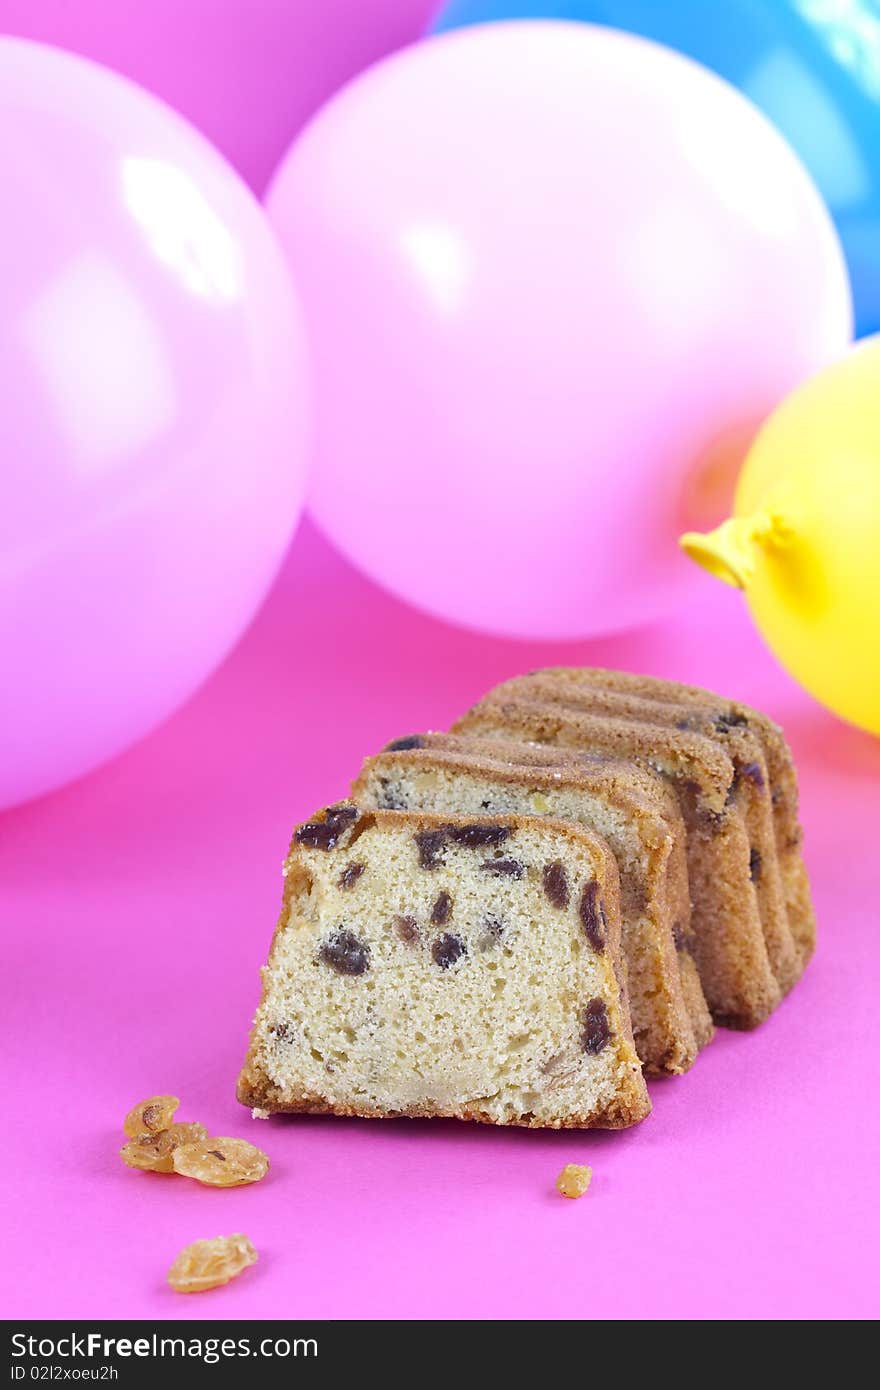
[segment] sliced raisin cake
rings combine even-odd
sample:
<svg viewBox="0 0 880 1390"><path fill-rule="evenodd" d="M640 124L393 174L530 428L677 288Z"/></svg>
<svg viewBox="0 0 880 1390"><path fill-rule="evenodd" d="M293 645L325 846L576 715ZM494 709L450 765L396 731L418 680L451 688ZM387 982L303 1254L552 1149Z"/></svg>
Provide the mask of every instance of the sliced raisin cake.
<svg viewBox="0 0 880 1390"><path fill-rule="evenodd" d="M718 741L701 733L633 719L595 714L556 702L511 698L502 691L491 693L453 726L453 731L488 738L517 738L626 758L662 773L677 794L687 829L687 850L694 952L704 992L715 1021L736 1028L753 1028L769 1015L781 999L781 989L771 967L751 871L751 845L735 790L736 772L733 761Z"/></svg>
<svg viewBox="0 0 880 1390"><path fill-rule="evenodd" d="M585 828L545 817L436 815L406 811L365 811L343 802L296 829L286 865L283 908L263 975L263 991L239 1088L240 1100L264 1113L313 1111L366 1116L446 1116L506 1125L622 1128L641 1120L650 1110L621 981L619 883L615 859L602 839Z"/></svg>
<svg viewBox="0 0 880 1390"><path fill-rule="evenodd" d="M734 763L734 780L730 797L741 813L750 845L749 869L758 903L758 910L771 968L783 994L788 992L802 972L801 954L791 932L777 853L769 790L769 775L762 743L755 732L740 724L720 724L705 710L671 701L658 701L634 692L610 689L598 680L575 682L541 672L512 680L496 688L495 693L558 703L588 713L642 721L684 731L697 732L718 742Z"/></svg>
<svg viewBox="0 0 880 1390"><path fill-rule="evenodd" d="M751 731L761 742L769 776L768 785L776 848L790 929L799 952L802 967L807 964L815 948L815 917L808 878L801 851L802 833L798 815L799 803L797 775L790 749L781 728L767 716L740 702L732 701L707 690L658 678L596 668L552 668L535 674L559 677L575 687L585 684L646 697L659 702L677 704L688 707L690 717L697 715L709 720L716 732L723 734L738 728Z"/></svg>
<svg viewBox="0 0 880 1390"><path fill-rule="evenodd" d="M390 749L366 761L351 793L362 807L426 810L446 814L541 814L583 825L604 837L615 856L620 874L623 944L633 1028L638 1054L649 1074L686 1072L714 1031L693 960L687 948L691 933L684 827L676 800L661 777L640 767L603 758L560 763L550 750L536 750L527 744L471 739L461 735L426 734L397 741Z"/></svg>

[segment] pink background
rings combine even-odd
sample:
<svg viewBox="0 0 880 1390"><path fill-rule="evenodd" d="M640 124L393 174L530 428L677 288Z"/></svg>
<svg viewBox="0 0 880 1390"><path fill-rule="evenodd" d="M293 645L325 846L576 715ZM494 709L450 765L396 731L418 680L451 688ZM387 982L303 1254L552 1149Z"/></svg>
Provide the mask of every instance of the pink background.
<svg viewBox="0 0 880 1390"><path fill-rule="evenodd" d="M480 639L411 612L357 576L305 523L270 600L235 653L195 699L153 737L78 785L0 818L0 911L5 951L6 1140L0 1306L6 1317L844 1318L876 1316L878 1118L874 1101L877 1046L880 744L837 723L799 692L764 651L737 596L706 580L701 599L664 626L600 642L541 646ZM447 723L494 681L537 664L565 661L625 666L712 684L760 705L785 722L800 764L807 854L820 918L820 949L803 982L773 1018L753 1035L721 1033L687 1078L652 1084L655 1113L625 1135L508 1132L443 1123L300 1120L253 1123L232 1095L280 893L280 865L292 822L344 792L363 755L394 735ZM210 0L135 4L0 0L0 29L53 40L116 66L171 100L200 124L260 189L292 131L320 98L367 61L415 34L432 6L412 0L224 3L222 32ZM215 1133L248 1135L269 1151L273 1168L263 1185L225 1192L126 1170L117 1157L123 1113L145 1094L168 1089L184 1097L181 1118L202 1119ZM196 1299L179 1298L163 1282L175 1252L191 1239L240 1230L251 1236L262 1258L237 1284ZM553 1192L554 1176L565 1161L590 1162L596 1175L588 1197L570 1204Z"/></svg>

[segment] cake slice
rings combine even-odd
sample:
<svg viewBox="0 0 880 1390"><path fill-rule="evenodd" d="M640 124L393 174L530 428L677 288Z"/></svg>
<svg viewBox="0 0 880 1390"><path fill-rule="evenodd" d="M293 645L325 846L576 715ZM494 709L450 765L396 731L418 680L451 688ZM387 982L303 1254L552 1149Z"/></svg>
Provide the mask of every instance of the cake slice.
<svg viewBox="0 0 880 1390"><path fill-rule="evenodd" d="M681 1073L691 1066L700 1047L711 1038L713 1029L694 963L685 946L691 934L684 827L677 803L660 777L638 767L608 759L552 764L552 754L542 749L543 766L527 744L482 741L461 736L424 734L367 760L351 792L357 804L373 808L406 808L448 814L542 814L584 826L603 836L614 854L620 874L623 954L637 1055L650 1074Z"/></svg>
<svg viewBox="0 0 880 1390"><path fill-rule="evenodd" d="M781 728L765 714L739 702L730 700L702 688L657 678L599 668L550 668L537 674L558 676L573 685L601 683L606 689L647 696L657 701L684 705L708 718L718 732L741 728L753 732L761 742L767 766L775 843L790 929L800 955L801 969L807 964L815 948L815 917L808 878L801 850L803 835L799 820L799 800L797 776L791 752Z"/></svg>
<svg viewBox="0 0 880 1390"><path fill-rule="evenodd" d="M264 1113L284 1111L369 1116L445 1116L505 1125L621 1128L638 1122L650 1109L621 984L619 884L614 857L601 839L589 831L547 818L439 816L401 811L362 812L343 802L296 829L286 864L283 908L263 975L263 991L238 1092L240 1100Z"/></svg>
<svg viewBox="0 0 880 1390"><path fill-rule="evenodd" d="M715 1022L738 1028L753 1028L772 1012L782 995L768 958L750 866L751 847L740 810L733 800L735 770L731 759L716 741L696 732L661 727L647 722L590 714L556 704L513 699L491 693L456 724L452 731L490 738L516 738L630 758L663 774L676 792L687 829L688 874L691 892L693 947L702 986Z"/></svg>
<svg viewBox="0 0 880 1390"><path fill-rule="evenodd" d="M761 924L770 965L784 995L802 974L801 954L790 929L775 840L769 789L769 776L762 744L756 733L744 725L717 721L710 712L692 705L652 699L640 693L612 688L597 678L592 680L584 674L578 681L553 673L537 672L496 686L495 694L563 704L583 712L637 720L680 730L697 732L720 743L734 764L734 780L730 797L742 815L750 847L749 871L755 890Z"/></svg>

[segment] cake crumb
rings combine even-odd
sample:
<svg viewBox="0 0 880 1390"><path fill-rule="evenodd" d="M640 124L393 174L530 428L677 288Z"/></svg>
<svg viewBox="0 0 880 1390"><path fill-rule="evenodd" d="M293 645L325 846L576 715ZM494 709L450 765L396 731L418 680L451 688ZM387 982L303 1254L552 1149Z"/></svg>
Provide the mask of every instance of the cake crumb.
<svg viewBox="0 0 880 1390"><path fill-rule="evenodd" d="M584 1195L589 1188L592 1178L592 1169L588 1166L569 1163L565 1165L557 1177L556 1184L557 1190L566 1198L575 1199Z"/></svg>

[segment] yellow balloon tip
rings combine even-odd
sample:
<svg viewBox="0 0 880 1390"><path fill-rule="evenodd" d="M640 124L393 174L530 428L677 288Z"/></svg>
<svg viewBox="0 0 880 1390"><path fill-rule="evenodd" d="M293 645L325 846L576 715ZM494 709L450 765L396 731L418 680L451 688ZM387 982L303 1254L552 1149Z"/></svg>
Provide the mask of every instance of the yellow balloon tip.
<svg viewBox="0 0 880 1390"><path fill-rule="evenodd" d="M721 581L733 587L744 589L753 574L753 565L735 520L728 520L710 533L688 532L681 536L679 543L684 553Z"/></svg>
<svg viewBox="0 0 880 1390"><path fill-rule="evenodd" d="M761 548L786 546L794 536L794 531L785 511L775 504L750 516L730 518L709 533L689 532L680 537L679 544L686 554L721 581L738 588L747 588L754 578L756 570L756 555Z"/></svg>

